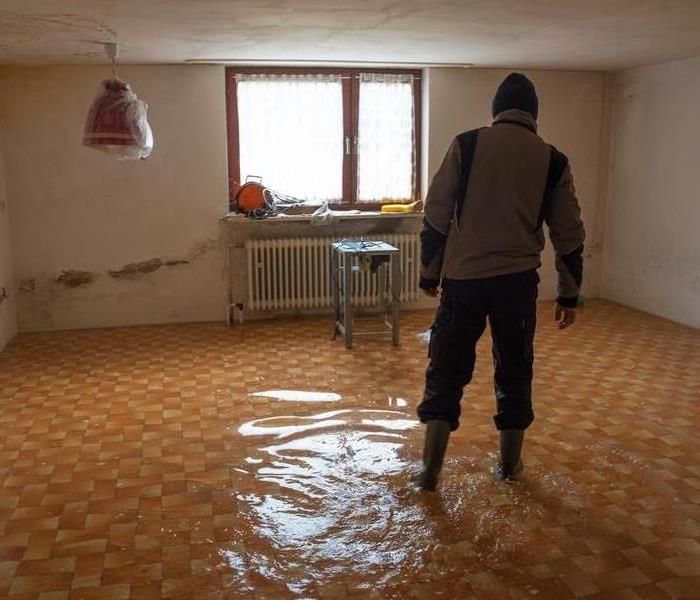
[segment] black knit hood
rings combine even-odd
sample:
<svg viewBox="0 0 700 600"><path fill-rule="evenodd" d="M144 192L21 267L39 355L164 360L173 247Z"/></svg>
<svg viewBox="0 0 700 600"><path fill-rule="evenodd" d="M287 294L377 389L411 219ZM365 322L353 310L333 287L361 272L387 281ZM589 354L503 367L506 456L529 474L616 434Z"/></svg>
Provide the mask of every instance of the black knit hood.
<svg viewBox="0 0 700 600"><path fill-rule="evenodd" d="M492 105L492 111L493 117L504 111L511 109L517 109L530 113L536 121L538 114L538 98L533 83L524 75L520 73L510 73L499 86L494 97Z"/></svg>

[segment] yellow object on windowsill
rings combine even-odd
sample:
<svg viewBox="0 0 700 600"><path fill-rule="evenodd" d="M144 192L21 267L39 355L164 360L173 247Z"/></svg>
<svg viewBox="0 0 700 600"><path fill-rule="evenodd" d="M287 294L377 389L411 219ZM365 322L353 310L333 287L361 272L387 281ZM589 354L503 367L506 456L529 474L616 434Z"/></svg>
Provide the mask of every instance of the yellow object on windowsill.
<svg viewBox="0 0 700 600"><path fill-rule="evenodd" d="M386 204L381 206L381 213L410 213L419 211L422 207L422 201L419 200L409 204Z"/></svg>

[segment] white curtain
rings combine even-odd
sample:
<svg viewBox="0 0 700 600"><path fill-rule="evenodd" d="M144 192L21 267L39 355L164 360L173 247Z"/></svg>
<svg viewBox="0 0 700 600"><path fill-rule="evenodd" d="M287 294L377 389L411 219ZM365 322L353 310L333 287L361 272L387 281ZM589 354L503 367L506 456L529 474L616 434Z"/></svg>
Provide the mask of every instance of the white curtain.
<svg viewBox="0 0 700 600"><path fill-rule="evenodd" d="M240 74L236 76L239 126L240 167L242 183L248 175L262 176L264 185L279 193L306 200L340 199L342 195L343 125L342 83L340 75L274 75L262 74L248 75Z"/></svg>
<svg viewBox="0 0 700 600"><path fill-rule="evenodd" d="M360 78L359 101L359 188L358 197L360 201L407 200L412 198L414 159L413 155L414 123L413 81L411 74L362 74Z"/></svg>

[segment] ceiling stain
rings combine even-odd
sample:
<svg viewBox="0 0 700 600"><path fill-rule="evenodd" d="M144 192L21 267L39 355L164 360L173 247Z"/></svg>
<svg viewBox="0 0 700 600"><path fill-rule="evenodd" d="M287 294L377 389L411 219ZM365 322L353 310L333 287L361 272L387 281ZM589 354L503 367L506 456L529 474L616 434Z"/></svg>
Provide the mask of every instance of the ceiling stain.
<svg viewBox="0 0 700 600"><path fill-rule="evenodd" d="M34 39L38 35L50 35L59 37L68 36L73 36L77 33L97 35L106 41L115 41L118 37L117 32L103 22L93 17L74 14L31 14L0 10L0 35L6 40Z"/></svg>
<svg viewBox="0 0 700 600"><path fill-rule="evenodd" d="M472 64L483 67L504 67L612 70L700 55L700 2L696 0L633 0L574 2L551 0L390 0L347 0L342 3L313 0L133 0L92 2L79 0L3 0L0 15L0 64L75 64L106 61L95 44L119 43L121 64L183 63L189 60L245 60L354 61Z"/></svg>

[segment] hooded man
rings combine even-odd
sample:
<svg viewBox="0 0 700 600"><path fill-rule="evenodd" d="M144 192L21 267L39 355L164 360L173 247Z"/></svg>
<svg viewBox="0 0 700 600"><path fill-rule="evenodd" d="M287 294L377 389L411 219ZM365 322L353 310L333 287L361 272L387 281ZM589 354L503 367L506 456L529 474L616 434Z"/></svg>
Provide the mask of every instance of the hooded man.
<svg viewBox="0 0 700 600"><path fill-rule="evenodd" d="M537 135L538 99L532 82L522 74L512 72L499 86L492 103L493 125L459 134L453 141L430 186L425 205L425 216L421 238L421 289L440 300L431 334L424 397L417 410L420 420L427 425L423 458L424 468L418 483L425 490L435 490L450 432L458 428L463 389L471 380L476 354L475 349L488 321L491 329L497 411L493 419L500 434L500 478L511 481L522 468L521 453L524 431L534 420L531 398L538 273L544 242L543 223L547 225L556 256L558 287L555 316L562 330L574 323L582 278L584 230L567 157Z"/></svg>

